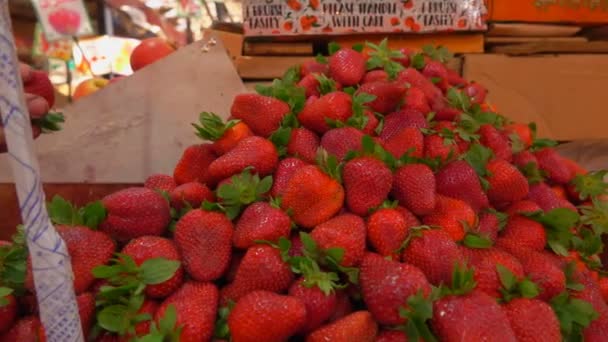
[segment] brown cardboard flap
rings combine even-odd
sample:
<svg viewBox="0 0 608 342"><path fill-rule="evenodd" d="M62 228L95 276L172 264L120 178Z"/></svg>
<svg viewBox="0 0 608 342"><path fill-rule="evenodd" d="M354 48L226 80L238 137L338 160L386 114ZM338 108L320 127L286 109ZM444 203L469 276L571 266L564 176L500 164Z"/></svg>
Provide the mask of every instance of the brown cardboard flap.
<svg viewBox="0 0 608 342"><path fill-rule="evenodd" d="M489 91L488 99L504 115L515 121L524 122L536 121L540 136L549 137L561 141L608 138L608 119L606 107L606 88L608 84L608 55L562 55L519 57L486 54L488 55L466 55L463 70L464 77L469 80L475 80L486 86Z"/></svg>

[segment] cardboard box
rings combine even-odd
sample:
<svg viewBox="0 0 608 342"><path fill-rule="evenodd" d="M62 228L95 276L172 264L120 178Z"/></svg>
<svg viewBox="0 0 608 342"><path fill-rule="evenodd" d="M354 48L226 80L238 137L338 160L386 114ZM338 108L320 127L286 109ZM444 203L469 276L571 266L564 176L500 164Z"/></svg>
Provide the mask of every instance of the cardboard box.
<svg viewBox="0 0 608 342"><path fill-rule="evenodd" d="M608 2L601 0L487 0L488 10L491 21L515 21L532 22L577 23L591 24L608 23Z"/></svg>
<svg viewBox="0 0 608 342"><path fill-rule="evenodd" d="M502 114L515 121L524 122L536 122L541 136L563 141L608 138L608 119L606 112L605 90L608 83L608 55L540 55L524 57L511 57L503 55L483 54L485 55L465 55L463 73L464 79L478 81L489 89L488 99Z"/></svg>
<svg viewBox="0 0 608 342"><path fill-rule="evenodd" d="M457 0L297 0L243 0L243 15L245 36L302 35L324 35L362 33L465 31L486 30L485 18L487 13L483 0L461 1Z"/></svg>

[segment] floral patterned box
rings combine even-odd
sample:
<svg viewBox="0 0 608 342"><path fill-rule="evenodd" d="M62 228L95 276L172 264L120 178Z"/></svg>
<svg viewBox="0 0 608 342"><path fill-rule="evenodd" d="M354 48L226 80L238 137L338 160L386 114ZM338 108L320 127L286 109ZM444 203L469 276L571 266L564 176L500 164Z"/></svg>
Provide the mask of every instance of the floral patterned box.
<svg viewBox="0 0 608 342"><path fill-rule="evenodd" d="M252 36L349 34L356 33L427 32L474 31L486 30L487 11L483 0L243 0L243 17L245 36Z"/></svg>

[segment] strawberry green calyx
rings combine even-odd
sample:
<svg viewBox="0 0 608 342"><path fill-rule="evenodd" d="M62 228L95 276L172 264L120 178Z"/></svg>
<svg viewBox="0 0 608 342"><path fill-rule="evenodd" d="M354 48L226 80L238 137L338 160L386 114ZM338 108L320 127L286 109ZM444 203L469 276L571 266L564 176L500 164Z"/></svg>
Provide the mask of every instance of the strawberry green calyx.
<svg viewBox="0 0 608 342"><path fill-rule="evenodd" d="M150 331L147 335L135 339L135 342L179 342L182 330L182 326L177 326L177 314L175 306L171 303L167 308L163 316L157 325L155 322L151 322Z"/></svg>
<svg viewBox="0 0 608 342"><path fill-rule="evenodd" d="M562 208L557 208L545 213L539 212L524 215L540 223L545 227L547 234L547 244L556 254L568 257L574 235L571 228L578 227L580 220L580 216L576 213L568 209Z"/></svg>
<svg viewBox="0 0 608 342"><path fill-rule="evenodd" d="M427 45L422 46L422 51L429 57L433 60L438 61L445 64L455 56L451 53L446 47L439 45L440 46Z"/></svg>
<svg viewBox="0 0 608 342"><path fill-rule="evenodd" d="M199 124L192 124L196 131L196 135L201 138L206 140L215 141L220 139L225 133L228 129L233 127L241 121L239 120L230 120L224 123L224 121L217 115L213 113L207 112L202 112L199 116Z"/></svg>
<svg viewBox="0 0 608 342"><path fill-rule="evenodd" d="M569 261L564 268L564 273L566 280L566 289L573 291L579 292L584 290L585 286L579 282L576 275L577 273L577 264L573 261Z"/></svg>
<svg viewBox="0 0 608 342"><path fill-rule="evenodd" d="M535 298L539 293L538 286L528 278L519 279L507 268L501 264L497 264L496 267L502 286L500 290L503 302L508 302L516 298Z"/></svg>
<svg viewBox="0 0 608 342"><path fill-rule="evenodd" d="M489 184L486 177L490 176L490 172L488 170L486 166L489 161L494 155L492 150L478 143L473 143L470 147L468 152L463 155L463 159L468 162L475 171L479 177L482 187L487 190Z"/></svg>
<svg viewBox="0 0 608 342"><path fill-rule="evenodd" d="M122 297L120 301L98 303L99 309L97 315L97 322L98 328L117 334L120 336L131 335L135 335L135 326L139 323L152 320L151 315L147 313L138 313L143 304L144 300L143 294L127 297Z"/></svg>
<svg viewBox="0 0 608 342"><path fill-rule="evenodd" d="M357 128L361 130L367 126L369 119L365 112L368 108L366 104L375 100L376 96L371 94L360 92L362 93L357 93L352 96L352 115L346 122L347 125Z"/></svg>
<svg viewBox="0 0 608 342"><path fill-rule="evenodd" d="M513 154L516 154L525 150L525 146L523 141L522 141L520 136L516 133L512 133L508 136L511 143L511 149Z"/></svg>
<svg viewBox="0 0 608 342"><path fill-rule="evenodd" d="M497 210L493 208L488 208L483 210L483 212L489 213L495 215L497 218L499 223L498 224L499 231L502 231L508 222L509 216L508 214Z"/></svg>
<svg viewBox="0 0 608 342"><path fill-rule="evenodd" d="M601 234L597 234L592 230L584 227L579 230L577 235L573 236L572 241L572 247L576 250L583 261L593 269L601 268L601 262L598 255L603 251L604 246L601 238Z"/></svg>
<svg viewBox="0 0 608 342"><path fill-rule="evenodd" d="M342 172L343 164L338 162L338 159L333 155L328 153L325 149L319 148L317 151L317 155L316 159L318 165L321 169L324 172L332 178L336 180L340 183L342 182Z"/></svg>
<svg viewBox="0 0 608 342"><path fill-rule="evenodd" d="M348 152L344 158L344 161L349 161L357 157L361 157L366 156L373 157L383 162L393 171L397 166L397 160L387 151L379 144L374 141L369 135L364 135L361 141L362 149L358 151L352 150Z"/></svg>
<svg viewBox="0 0 608 342"><path fill-rule="evenodd" d="M319 82L319 84L317 88L320 94L323 95L333 92L337 90L337 85L335 81L323 74L314 74L315 79Z"/></svg>
<svg viewBox="0 0 608 342"><path fill-rule="evenodd" d="M276 98L288 104L292 113L296 115L302 110L306 102L305 89L296 85L300 78L300 71L298 65L287 70L282 79L275 79L270 86L258 85L257 84L255 89L257 93L264 96L268 96Z"/></svg>
<svg viewBox="0 0 608 342"><path fill-rule="evenodd" d="M540 170L537 163L533 162L529 162L524 166L519 168L520 172L527 178L529 184L531 185L540 183L544 181L546 174L543 170Z"/></svg>
<svg viewBox="0 0 608 342"><path fill-rule="evenodd" d="M333 41L328 44L328 52L330 56L334 54L341 49L341 47L337 42Z"/></svg>
<svg viewBox="0 0 608 342"><path fill-rule="evenodd" d="M400 255L402 251L406 249L409 245L412 240L416 238L422 237L422 231L425 230L436 229L440 228L437 226L421 225L419 226L415 226L408 229L408 235L406 238L395 252L396 255Z"/></svg>
<svg viewBox="0 0 608 342"><path fill-rule="evenodd" d="M432 294L429 296L425 296L422 290L418 290L417 294L409 296L407 299L407 306L399 309L399 316L408 320L405 325L398 328L407 334L408 340L415 341L421 341L434 342L438 340L431 331L427 323L433 316L433 301L435 296Z"/></svg>
<svg viewBox="0 0 608 342"><path fill-rule="evenodd" d="M12 294L13 294L14 290L10 288L0 286L0 308L1 308L9 304L9 301L8 296Z"/></svg>
<svg viewBox="0 0 608 342"><path fill-rule="evenodd" d="M51 221L55 224L59 224L71 226L86 226L92 229L97 229L98 225L104 220L107 214L106 209L100 201L92 202L81 208L77 207L68 201L57 195L55 195L51 201L47 204L47 208Z"/></svg>
<svg viewBox="0 0 608 342"><path fill-rule="evenodd" d="M26 268L28 253L25 243L24 226L17 226L17 233L13 235L12 242L10 245L0 246L0 286L11 289L16 295L21 295L25 290L24 286L26 275ZM0 298L5 297L0 294Z"/></svg>
<svg viewBox="0 0 608 342"><path fill-rule="evenodd" d="M560 328L564 341L583 341L583 330L590 325L592 321L598 318L599 314L594 309L591 303L580 299L571 297L566 290L552 299L550 303L560 323Z"/></svg>
<svg viewBox="0 0 608 342"><path fill-rule="evenodd" d="M270 191L273 181L272 176L267 176L262 179L256 174L252 174L250 169L245 169L242 173L232 177L230 183L221 185L217 191L217 196L221 201L221 207L225 212L228 217L232 220L238 216L244 207L252 203L263 200L265 195Z"/></svg>
<svg viewBox="0 0 608 342"><path fill-rule="evenodd" d="M61 124L65 122L65 118L63 113L57 112L51 112L41 118L33 119L32 124L41 128L41 132L45 134L56 132L61 130L62 128Z"/></svg>
<svg viewBox="0 0 608 342"><path fill-rule="evenodd" d="M270 141L274 144L277 149L279 156L284 156L287 152L287 146L291 138L292 129L300 127L297 117L292 113L288 113L283 119L279 128L273 132L269 138Z"/></svg>
<svg viewBox="0 0 608 342"><path fill-rule="evenodd" d="M447 287L442 285L440 289L440 298L449 295L457 295L455 296L465 295L471 292L475 288L477 284L474 278L474 269L466 266L468 265L462 264L457 262L454 267L452 278L452 282L451 287Z"/></svg>
<svg viewBox="0 0 608 342"><path fill-rule="evenodd" d="M390 79L394 79L400 71L404 69L403 65L393 60L397 58L404 58L405 56L399 51L391 50L388 45L388 39L384 38L378 45L367 41L366 44L372 51L369 52L369 58L366 65L367 70L371 70L381 68L386 71Z"/></svg>
<svg viewBox="0 0 608 342"><path fill-rule="evenodd" d="M328 58L322 54L319 53L315 58L315 61L321 64L328 64Z"/></svg>
<svg viewBox="0 0 608 342"><path fill-rule="evenodd" d="M581 222L582 224L590 226L597 235L608 233L608 202L597 199L592 199L592 205L590 206L588 205L579 207L581 214Z"/></svg>
<svg viewBox="0 0 608 342"><path fill-rule="evenodd" d="M604 182L605 177L608 173L608 170L602 170L600 171L590 172L585 175L578 175L572 180L572 184L574 184L576 190L579 194L579 199L584 200L591 198L595 198L602 195L608 193L608 183Z"/></svg>
<svg viewBox="0 0 608 342"><path fill-rule="evenodd" d="M529 150L533 152L541 149L547 147L553 147L559 144L558 143L558 142L554 140L548 139L541 139L537 138L537 128L536 124L533 122L528 125L532 134L532 144L529 149Z"/></svg>
<svg viewBox="0 0 608 342"><path fill-rule="evenodd" d="M218 308L218 312L214 332L214 338L230 341L230 331L228 325L228 317L230 313L236 304L233 300L229 300L226 306Z"/></svg>
<svg viewBox="0 0 608 342"><path fill-rule="evenodd" d="M485 249L489 248L493 246L493 241L487 237L480 234L477 234L472 232L468 232L463 240L463 245L470 248L479 249Z"/></svg>

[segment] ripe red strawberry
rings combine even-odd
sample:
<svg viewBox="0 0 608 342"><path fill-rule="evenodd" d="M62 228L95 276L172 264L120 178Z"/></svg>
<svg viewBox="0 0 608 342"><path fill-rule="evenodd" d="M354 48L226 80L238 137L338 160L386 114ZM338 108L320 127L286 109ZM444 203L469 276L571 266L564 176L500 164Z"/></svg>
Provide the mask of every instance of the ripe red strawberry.
<svg viewBox="0 0 608 342"><path fill-rule="evenodd" d="M376 116L371 110L365 109L364 113L365 117L366 115L368 120L366 126L361 130L364 134L372 136L377 136L376 131L380 122Z"/></svg>
<svg viewBox="0 0 608 342"><path fill-rule="evenodd" d="M46 342L46 336L42 325L39 318L35 316L27 316L22 318L21 318L4 334L0 336L0 342L17 342L15 341L24 342Z"/></svg>
<svg viewBox="0 0 608 342"><path fill-rule="evenodd" d="M435 115L434 119L444 121L456 121L463 112L459 109L448 106L450 105L446 105L442 107L438 107L434 108L436 114Z"/></svg>
<svg viewBox="0 0 608 342"><path fill-rule="evenodd" d="M387 197L391 189L393 181L393 176L391 170L381 161L373 157L362 156L351 160L344 165L342 177L345 191L346 203L350 211L360 216L367 216L370 210L381 205Z"/></svg>
<svg viewBox="0 0 608 342"><path fill-rule="evenodd" d="M339 160L343 160L349 151L360 151L362 148L362 139L364 135L362 132L352 127L344 127L329 130L322 136L320 146L326 150L329 153L337 157Z"/></svg>
<svg viewBox="0 0 608 342"><path fill-rule="evenodd" d="M372 253L367 253L363 259L361 264L360 283L363 300L377 322L384 325L395 325L404 323L406 319L400 316L399 308L407 305L407 299L421 291L425 298L431 293L431 286L422 272L417 267L395 261L388 260L380 255Z"/></svg>
<svg viewBox="0 0 608 342"><path fill-rule="evenodd" d="M320 63L314 60L309 60L301 64L300 71L301 77L304 77L312 73L314 73L327 74L328 70L328 66L329 65Z"/></svg>
<svg viewBox="0 0 608 342"><path fill-rule="evenodd" d="M238 145L227 153L216 159L209 165L208 174L211 180L218 182L239 173L248 167L252 167L255 173L264 176L271 174L275 169L278 162L278 153L276 148L273 143L266 139L257 136L253 136L241 140Z"/></svg>
<svg viewBox="0 0 608 342"><path fill-rule="evenodd" d="M337 247L344 249L344 255L340 264L347 267L358 265L365 251L366 233L365 222L358 216L351 214L342 214L316 226L312 232L311 236L321 249L327 249Z"/></svg>
<svg viewBox="0 0 608 342"><path fill-rule="evenodd" d="M492 247L486 249L470 248L462 247L461 250L465 259L474 269L474 279L477 284L476 289L496 298L501 298L502 296L500 291L503 285L496 265L501 265L514 275L517 280L523 279L524 275L524 271L523 267L516 257L501 249Z"/></svg>
<svg viewBox="0 0 608 342"><path fill-rule="evenodd" d="M155 174L148 177L144 183L144 187L154 190L159 190L167 192L170 192L177 186L173 177L163 174Z"/></svg>
<svg viewBox="0 0 608 342"><path fill-rule="evenodd" d="M17 301L14 295L10 294L5 295L0 293L0 334L1 334L7 331L12 327L14 322L17 317L17 310L18 308ZM9 288L0 287L0 291Z"/></svg>
<svg viewBox="0 0 608 342"><path fill-rule="evenodd" d="M514 203L510 206L507 208L506 213L511 216L513 215L527 213L532 213L543 210L536 203L530 200L523 200Z"/></svg>
<svg viewBox="0 0 608 342"><path fill-rule="evenodd" d="M502 229L501 226L501 220L497 214L493 212L482 212L479 216L479 224L470 230L477 235L488 239L492 242L495 242L498 236L498 232Z"/></svg>
<svg viewBox="0 0 608 342"><path fill-rule="evenodd" d="M487 178L489 185L487 195L492 204L503 206L526 198L529 192L528 182L524 175L515 167L505 160L496 158L488 162L486 167L490 174Z"/></svg>
<svg viewBox="0 0 608 342"><path fill-rule="evenodd" d="M208 167L217 157L213 151L213 144L201 144L199 145L192 145L185 150L182 155L174 170L174 179L177 184L182 184L190 182L196 182L207 183L208 179Z"/></svg>
<svg viewBox="0 0 608 342"><path fill-rule="evenodd" d="M361 84L363 84L380 81L388 81L389 77L386 71L384 70L371 70L365 74L361 82Z"/></svg>
<svg viewBox="0 0 608 342"><path fill-rule="evenodd" d="M200 209L196 209L189 212L178 221L175 228L174 236L174 240L182 256L183 266L190 276L196 280L201 281L210 281L220 278L226 271L230 261L231 254L233 227L232 222L222 213L205 211Z"/></svg>
<svg viewBox="0 0 608 342"><path fill-rule="evenodd" d="M482 188L478 175L473 168L465 160L458 160L450 163L443 167L436 175L437 193L446 196L465 201L477 212L489 206L488 199Z"/></svg>
<svg viewBox="0 0 608 342"><path fill-rule="evenodd" d="M503 307L509 319L512 328L518 341L531 341L535 340L552 341L561 341L560 324L556 315L550 305L537 299L517 298L504 305Z"/></svg>
<svg viewBox="0 0 608 342"><path fill-rule="evenodd" d="M24 92L27 93L37 95L43 98L47 101L49 109L53 107L55 102L54 88L47 74L43 71L31 70L30 77L24 85Z"/></svg>
<svg viewBox="0 0 608 342"><path fill-rule="evenodd" d="M421 216L429 214L435 209L436 201L436 185L435 178L431 169L426 164L406 164L395 171L392 192L393 197L402 205L417 215Z"/></svg>
<svg viewBox="0 0 608 342"><path fill-rule="evenodd" d="M511 161L512 157L512 149L509 141L507 137L493 126L488 124L484 124L479 128L480 142L481 144L491 149L496 157L507 161Z"/></svg>
<svg viewBox="0 0 608 342"><path fill-rule="evenodd" d="M268 137L279 127L284 116L288 114L290 109L288 104L278 99L253 93L236 95L231 108L231 115L236 119L242 120L251 130L255 134L264 137Z"/></svg>
<svg viewBox="0 0 608 342"><path fill-rule="evenodd" d="M308 98L312 96L320 97L319 89L318 89L320 84L317 78L320 74L315 73L311 73L303 77L297 84L300 88L301 87L305 89L305 96Z"/></svg>
<svg viewBox="0 0 608 342"><path fill-rule="evenodd" d="M366 70L365 66L366 62L364 57L361 53L349 48L342 48L332 55L329 59L329 75L335 80L344 86L353 86L359 83L365 74Z"/></svg>
<svg viewBox="0 0 608 342"><path fill-rule="evenodd" d="M174 293L163 302L156 312L155 319L158 324L165 314L169 306L174 306L177 315L176 326L183 328L179 340L183 342L206 341L210 340L213 334L217 311L219 298L218 288L213 284L190 281L185 283Z"/></svg>
<svg viewBox="0 0 608 342"><path fill-rule="evenodd" d="M533 134L530 128L527 124L519 123L513 123L505 126L505 131L507 135L516 134L519 138L519 139L523 144L524 148L528 148L532 145L533 141Z"/></svg>
<svg viewBox="0 0 608 342"><path fill-rule="evenodd" d="M448 68L447 70L448 74L448 83L453 86L462 87L466 85L467 81L462 78L458 72L452 69Z"/></svg>
<svg viewBox="0 0 608 342"><path fill-rule="evenodd" d="M143 236L132 240L123 248L121 253L128 255L132 258L136 265L140 266L146 261L155 258L162 258L166 260L170 260L181 261L180 254L175 243L171 240L162 237L154 236ZM146 295L153 298L162 298L171 294L181 286L183 278L183 267L180 265L171 278L159 284L151 285L147 285L145 291Z"/></svg>
<svg viewBox="0 0 608 342"><path fill-rule="evenodd" d="M542 224L523 216L515 215L510 217L497 242L498 246L510 246L513 248L526 248L539 251L543 251L547 243L547 238L545 230Z"/></svg>
<svg viewBox="0 0 608 342"><path fill-rule="evenodd" d="M533 163L537 167L539 166L538 161L534 154L532 152L525 150L513 155L513 158L512 163L516 166L521 169L526 167L529 163Z"/></svg>
<svg viewBox="0 0 608 342"><path fill-rule="evenodd" d="M326 294L315 285L310 286L305 284L305 279L301 278L292 284L288 292L290 296L300 299L306 308L306 320L300 332L307 333L318 328L329 319L336 310L337 298L336 293L332 291L331 293Z"/></svg>
<svg viewBox="0 0 608 342"><path fill-rule="evenodd" d="M146 298L137 313L140 314L149 314L153 319L160 305L159 303L153 300L147 299ZM147 335L150 331L152 320L147 320L142 322L135 324L135 336L141 337ZM128 334L118 338L116 342L129 342L133 340L134 336Z"/></svg>
<svg viewBox="0 0 608 342"><path fill-rule="evenodd" d="M109 236L105 233L93 230L87 227L80 226L70 227L61 225L57 225L55 228L66 244L71 260L74 277L74 290L76 294L80 294L86 291L96 281L91 271L97 266L107 264L112 256L116 248L115 244ZM34 293L34 283L32 271L31 258L28 256L27 269L27 273L25 283L27 289Z"/></svg>
<svg viewBox="0 0 608 342"><path fill-rule="evenodd" d="M454 143L445 140L444 138L437 134L432 134L424 136L424 157L428 159L435 159L439 158L443 162L451 160L459 155L458 146Z"/></svg>
<svg viewBox="0 0 608 342"><path fill-rule="evenodd" d="M404 57L396 58L392 58L392 60L397 62L403 66L403 67L408 68L410 65L410 57L415 51L410 48L407 47L399 49L399 51L403 56Z"/></svg>
<svg viewBox="0 0 608 342"><path fill-rule="evenodd" d="M476 104L480 104L484 103L487 94L487 90L485 87L478 83L474 81L470 83L464 88L464 92L469 96L471 103Z"/></svg>
<svg viewBox="0 0 608 342"><path fill-rule="evenodd" d="M233 236L233 243L236 248L248 248L254 246L258 240L262 240L274 242L278 241L280 237L288 237L291 227L291 221L288 215L276 207L266 202L257 202L248 206L241 215L236 224Z"/></svg>
<svg viewBox="0 0 608 342"><path fill-rule="evenodd" d="M431 60L431 61L426 62L422 72L423 75L432 80L435 79L435 85L445 92L449 88L448 78L448 74L447 69L444 64L438 61Z"/></svg>
<svg viewBox="0 0 608 342"><path fill-rule="evenodd" d="M72 9L64 7L60 7L49 14L48 20L52 27L59 33L66 36L75 36L80 28L81 22L81 18L80 14L76 11Z"/></svg>
<svg viewBox="0 0 608 342"><path fill-rule="evenodd" d="M83 336L89 336L90 329L95 321L95 297L91 292L86 292L76 297L77 304L78 308L81 325L83 332Z"/></svg>
<svg viewBox="0 0 608 342"><path fill-rule="evenodd" d="M431 109L429 105L427 97L423 91L416 87L410 87L407 91L405 98L405 108L407 109L419 111L423 114L430 113Z"/></svg>
<svg viewBox="0 0 608 342"><path fill-rule="evenodd" d="M534 153L539 163L540 169L546 172L550 180L556 183L561 184L566 184L571 181L574 176L567 165L563 160L563 159L554 149L550 148L544 148Z"/></svg>
<svg viewBox="0 0 608 342"><path fill-rule="evenodd" d="M383 141L383 147L396 158L401 158L405 153L409 152L412 157L422 157L424 152L424 137L419 128L407 127L402 129L386 140Z"/></svg>
<svg viewBox="0 0 608 342"><path fill-rule="evenodd" d="M131 187L111 194L103 198L102 202L107 212L106 218L99 226L100 230L108 234L113 238L121 242L124 242L137 237L147 235L162 235L165 231L170 221L170 212L169 205L165 199L159 194L153 190L141 187Z"/></svg>
<svg viewBox="0 0 608 342"><path fill-rule="evenodd" d="M341 122L345 122L348 118L352 116L352 97L346 93L339 91L335 91L322 96L318 99L305 105L303 109L298 115L298 119L302 126L317 133L322 134L328 131L330 128L326 120L332 120Z"/></svg>
<svg viewBox="0 0 608 342"><path fill-rule="evenodd" d="M397 205L398 206L394 208L403 216L407 226L409 227L413 227L418 226L421 224L420 220L409 210L404 207Z"/></svg>
<svg viewBox="0 0 608 342"><path fill-rule="evenodd" d="M455 265L464 263L464 259L458 245L453 241L448 233L440 229L421 229L414 232L409 231L412 237L407 247L403 250L402 257L403 262L418 267L425 275L431 284L438 286L441 284L451 284Z"/></svg>
<svg viewBox="0 0 608 342"><path fill-rule="evenodd" d="M428 128L428 123L421 111L407 108L400 111L392 113L384 117L384 123L382 131L379 137L382 141L387 141L406 127L421 128Z"/></svg>
<svg viewBox="0 0 608 342"><path fill-rule="evenodd" d="M377 97L373 100L366 105L371 109L382 114L387 114L395 110L403 100L405 88L396 82L379 81L362 84L358 89L358 93L366 93Z"/></svg>
<svg viewBox="0 0 608 342"><path fill-rule="evenodd" d="M318 166L307 165L295 171L288 183L283 194L282 203L281 207L285 210L291 209L293 213L292 220L300 226L310 229L317 225L326 221L335 215L342 207L344 203L344 190L338 182L325 173Z"/></svg>
<svg viewBox="0 0 608 342"><path fill-rule="evenodd" d="M400 330L390 330L386 329L388 330L381 330L377 336L375 340L375 342L407 342L408 340L406 333Z"/></svg>
<svg viewBox="0 0 608 342"><path fill-rule="evenodd" d="M205 140L213 141L213 152L219 156L226 153L233 148L243 139L253 135L248 125L239 120L231 120L224 122L217 114L206 112L201 112L199 120L199 124L192 124L196 129L196 135Z"/></svg>
<svg viewBox="0 0 608 342"><path fill-rule="evenodd" d="M281 197L291 177L295 171L308 164L301 160L301 159L289 157L281 160L278 165L276 170L273 176L273 185L270 194L274 197Z"/></svg>
<svg viewBox="0 0 608 342"><path fill-rule="evenodd" d="M528 197L531 201L535 202L541 209L545 211L549 211L558 208L566 208L571 210L576 211L576 208L568 201L559 197L545 182L531 185Z"/></svg>
<svg viewBox="0 0 608 342"><path fill-rule="evenodd" d="M237 302L228 317L228 324L233 342L254 342L261 341L276 342L287 341L290 337L294 335L304 326L306 318L306 308L302 301L297 298L278 294L266 291L254 291L243 297Z"/></svg>
<svg viewBox="0 0 608 342"><path fill-rule="evenodd" d="M464 238L465 232L465 226L471 227L474 226L476 219L475 213L471 207L466 202L456 199L444 196L438 195L435 210L432 214L428 215L423 218L423 223L431 226L435 225L446 231L454 241L460 241Z"/></svg>
<svg viewBox="0 0 608 342"><path fill-rule="evenodd" d="M399 73L397 78L397 82L409 84L414 87L418 88L424 93L426 97L431 103L443 98L443 95L440 89L438 88L428 79L417 70L414 68L407 68Z"/></svg>
<svg viewBox="0 0 608 342"><path fill-rule="evenodd" d="M324 326L314 331L307 337L306 342L346 341L369 342L374 342L377 334L378 327L371 314L367 311L356 311L330 324Z"/></svg>
<svg viewBox="0 0 608 342"><path fill-rule="evenodd" d="M279 250L267 245L257 245L248 249L237 270L234 281L222 289L221 298L224 303L230 300L237 301L245 295L251 292L259 290L278 292L286 291L294 280L294 276L290 267L282 258Z"/></svg>
<svg viewBox="0 0 608 342"><path fill-rule="evenodd" d="M524 268L526 275L534 282L538 285L540 292L538 298L542 300L547 301L565 290L566 282L566 278L564 273L554 262L551 255L532 250L518 249L509 249L520 261Z"/></svg>
<svg viewBox="0 0 608 342"><path fill-rule="evenodd" d="M287 147L287 153L291 156L297 157L309 163L315 163L316 154L320 143L319 137L313 132L305 128L296 128L291 131L291 135Z"/></svg>
<svg viewBox="0 0 608 342"><path fill-rule="evenodd" d="M176 209L179 210L188 205L193 208L200 207L203 202L206 201L213 202L215 199L215 195L206 185L196 182L192 182L188 183L185 183L176 187L170 194L171 200L171 206Z"/></svg>
<svg viewBox="0 0 608 342"><path fill-rule="evenodd" d="M336 295L336 308L329 320L329 322L334 322L343 318L347 316L353 312L353 306L348 295L345 291L339 291Z"/></svg>
<svg viewBox="0 0 608 342"><path fill-rule="evenodd" d="M407 237L409 228L402 214L395 209L389 208L381 208L370 215L367 222L367 239L376 252L383 256L390 256L394 260L400 260L397 252Z"/></svg>
<svg viewBox="0 0 608 342"><path fill-rule="evenodd" d="M444 341L495 341L516 342L516 337L511 327L507 316L501 307L494 298L480 291L475 291L467 295L461 296L447 296L435 302L433 306L433 318L430 323L439 340ZM462 318L467 316L467 320Z"/></svg>

